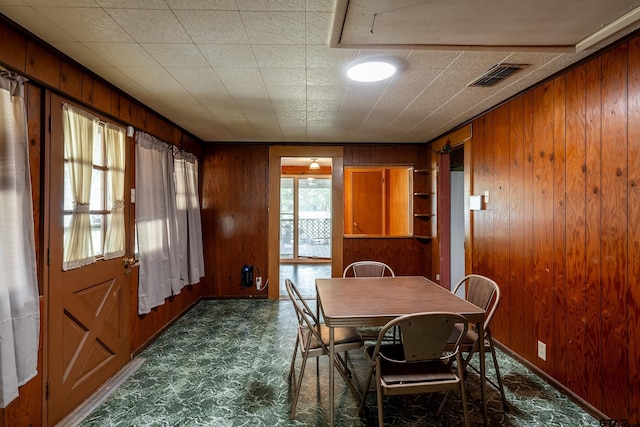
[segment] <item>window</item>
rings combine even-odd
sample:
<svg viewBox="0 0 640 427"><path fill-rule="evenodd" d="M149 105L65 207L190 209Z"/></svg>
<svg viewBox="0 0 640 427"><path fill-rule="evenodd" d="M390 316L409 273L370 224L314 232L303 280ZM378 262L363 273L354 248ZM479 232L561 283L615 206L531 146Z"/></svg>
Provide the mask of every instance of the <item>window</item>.
<svg viewBox="0 0 640 427"><path fill-rule="evenodd" d="M104 125L99 125L93 143L93 158L89 210L93 255L97 257L102 256L106 229L106 219L110 211L107 207L107 197L109 197L108 169L105 163L105 150L103 140ZM71 190L70 167L70 163L69 159L65 154L64 175L64 222L65 242L70 229L70 225L73 212L73 198Z"/></svg>
<svg viewBox="0 0 640 427"><path fill-rule="evenodd" d="M63 269L68 270L90 264L100 257L107 259L123 256L125 252L124 191L125 161L125 128L108 123L101 123L97 117L64 103L63 109L64 143L63 220L64 232Z"/></svg>
<svg viewBox="0 0 640 427"><path fill-rule="evenodd" d="M412 175L413 168L409 166L349 166L344 168L344 190L345 194L344 231L345 236L375 237L382 236L398 236L402 237L411 236L413 232Z"/></svg>

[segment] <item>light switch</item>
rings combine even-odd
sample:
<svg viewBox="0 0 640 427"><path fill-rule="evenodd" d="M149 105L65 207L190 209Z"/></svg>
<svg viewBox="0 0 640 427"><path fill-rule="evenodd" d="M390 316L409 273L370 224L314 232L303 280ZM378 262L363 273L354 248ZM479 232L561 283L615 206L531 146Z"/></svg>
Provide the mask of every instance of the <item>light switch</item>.
<svg viewBox="0 0 640 427"><path fill-rule="evenodd" d="M482 208L482 196L480 195L470 195L469 202L469 206L470 210L481 210Z"/></svg>

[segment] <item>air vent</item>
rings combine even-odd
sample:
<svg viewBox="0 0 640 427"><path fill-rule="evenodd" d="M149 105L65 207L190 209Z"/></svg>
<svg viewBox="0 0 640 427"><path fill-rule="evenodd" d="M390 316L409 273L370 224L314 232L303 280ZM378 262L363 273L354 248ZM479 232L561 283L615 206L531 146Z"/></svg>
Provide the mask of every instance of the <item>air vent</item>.
<svg viewBox="0 0 640 427"><path fill-rule="evenodd" d="M482 76L470 84L468 85L471 87L491 87L515 73L529 66L529 64L514 64L502 63L496 65L489 70Z"/></svg>

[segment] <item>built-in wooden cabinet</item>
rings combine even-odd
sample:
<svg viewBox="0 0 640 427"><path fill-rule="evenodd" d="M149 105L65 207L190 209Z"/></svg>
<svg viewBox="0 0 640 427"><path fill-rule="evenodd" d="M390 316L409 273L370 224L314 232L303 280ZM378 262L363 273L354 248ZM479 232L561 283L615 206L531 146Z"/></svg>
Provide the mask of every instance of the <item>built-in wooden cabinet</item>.
<svg viewBox="0 0 640 427"><path fill-rule="evenodd" d="M435 194L434 185L435 169L414 169L413 196L413 213L414 221L413 228L414 238L421 240L430 240L434 237L433 230L432 220L435 216Z"/></svg>

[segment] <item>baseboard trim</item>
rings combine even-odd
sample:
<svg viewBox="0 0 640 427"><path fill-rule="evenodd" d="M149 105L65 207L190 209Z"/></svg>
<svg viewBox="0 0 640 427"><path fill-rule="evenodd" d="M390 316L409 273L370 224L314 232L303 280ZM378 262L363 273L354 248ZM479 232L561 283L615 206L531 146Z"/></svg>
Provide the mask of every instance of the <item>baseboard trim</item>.
<svg viewBox="0 0 640 427"><path fill-rule="evenodd" d="M54 426L59 427L76 427L102 403L144 363L146 359L142 358L135 358L129 362L112 377L99 387L94 393L59 422Z"/></svg>
<svg viewBox="0 0 640 427"><path fill-rule="evenodd" d="M606 420L611 418L603 413L579 396L538 367L509 348L494 338L493 337L494 344L502 351L526 367L540 377L546 382L567 396L572 401L579 406L597 420Z"/></svg>

